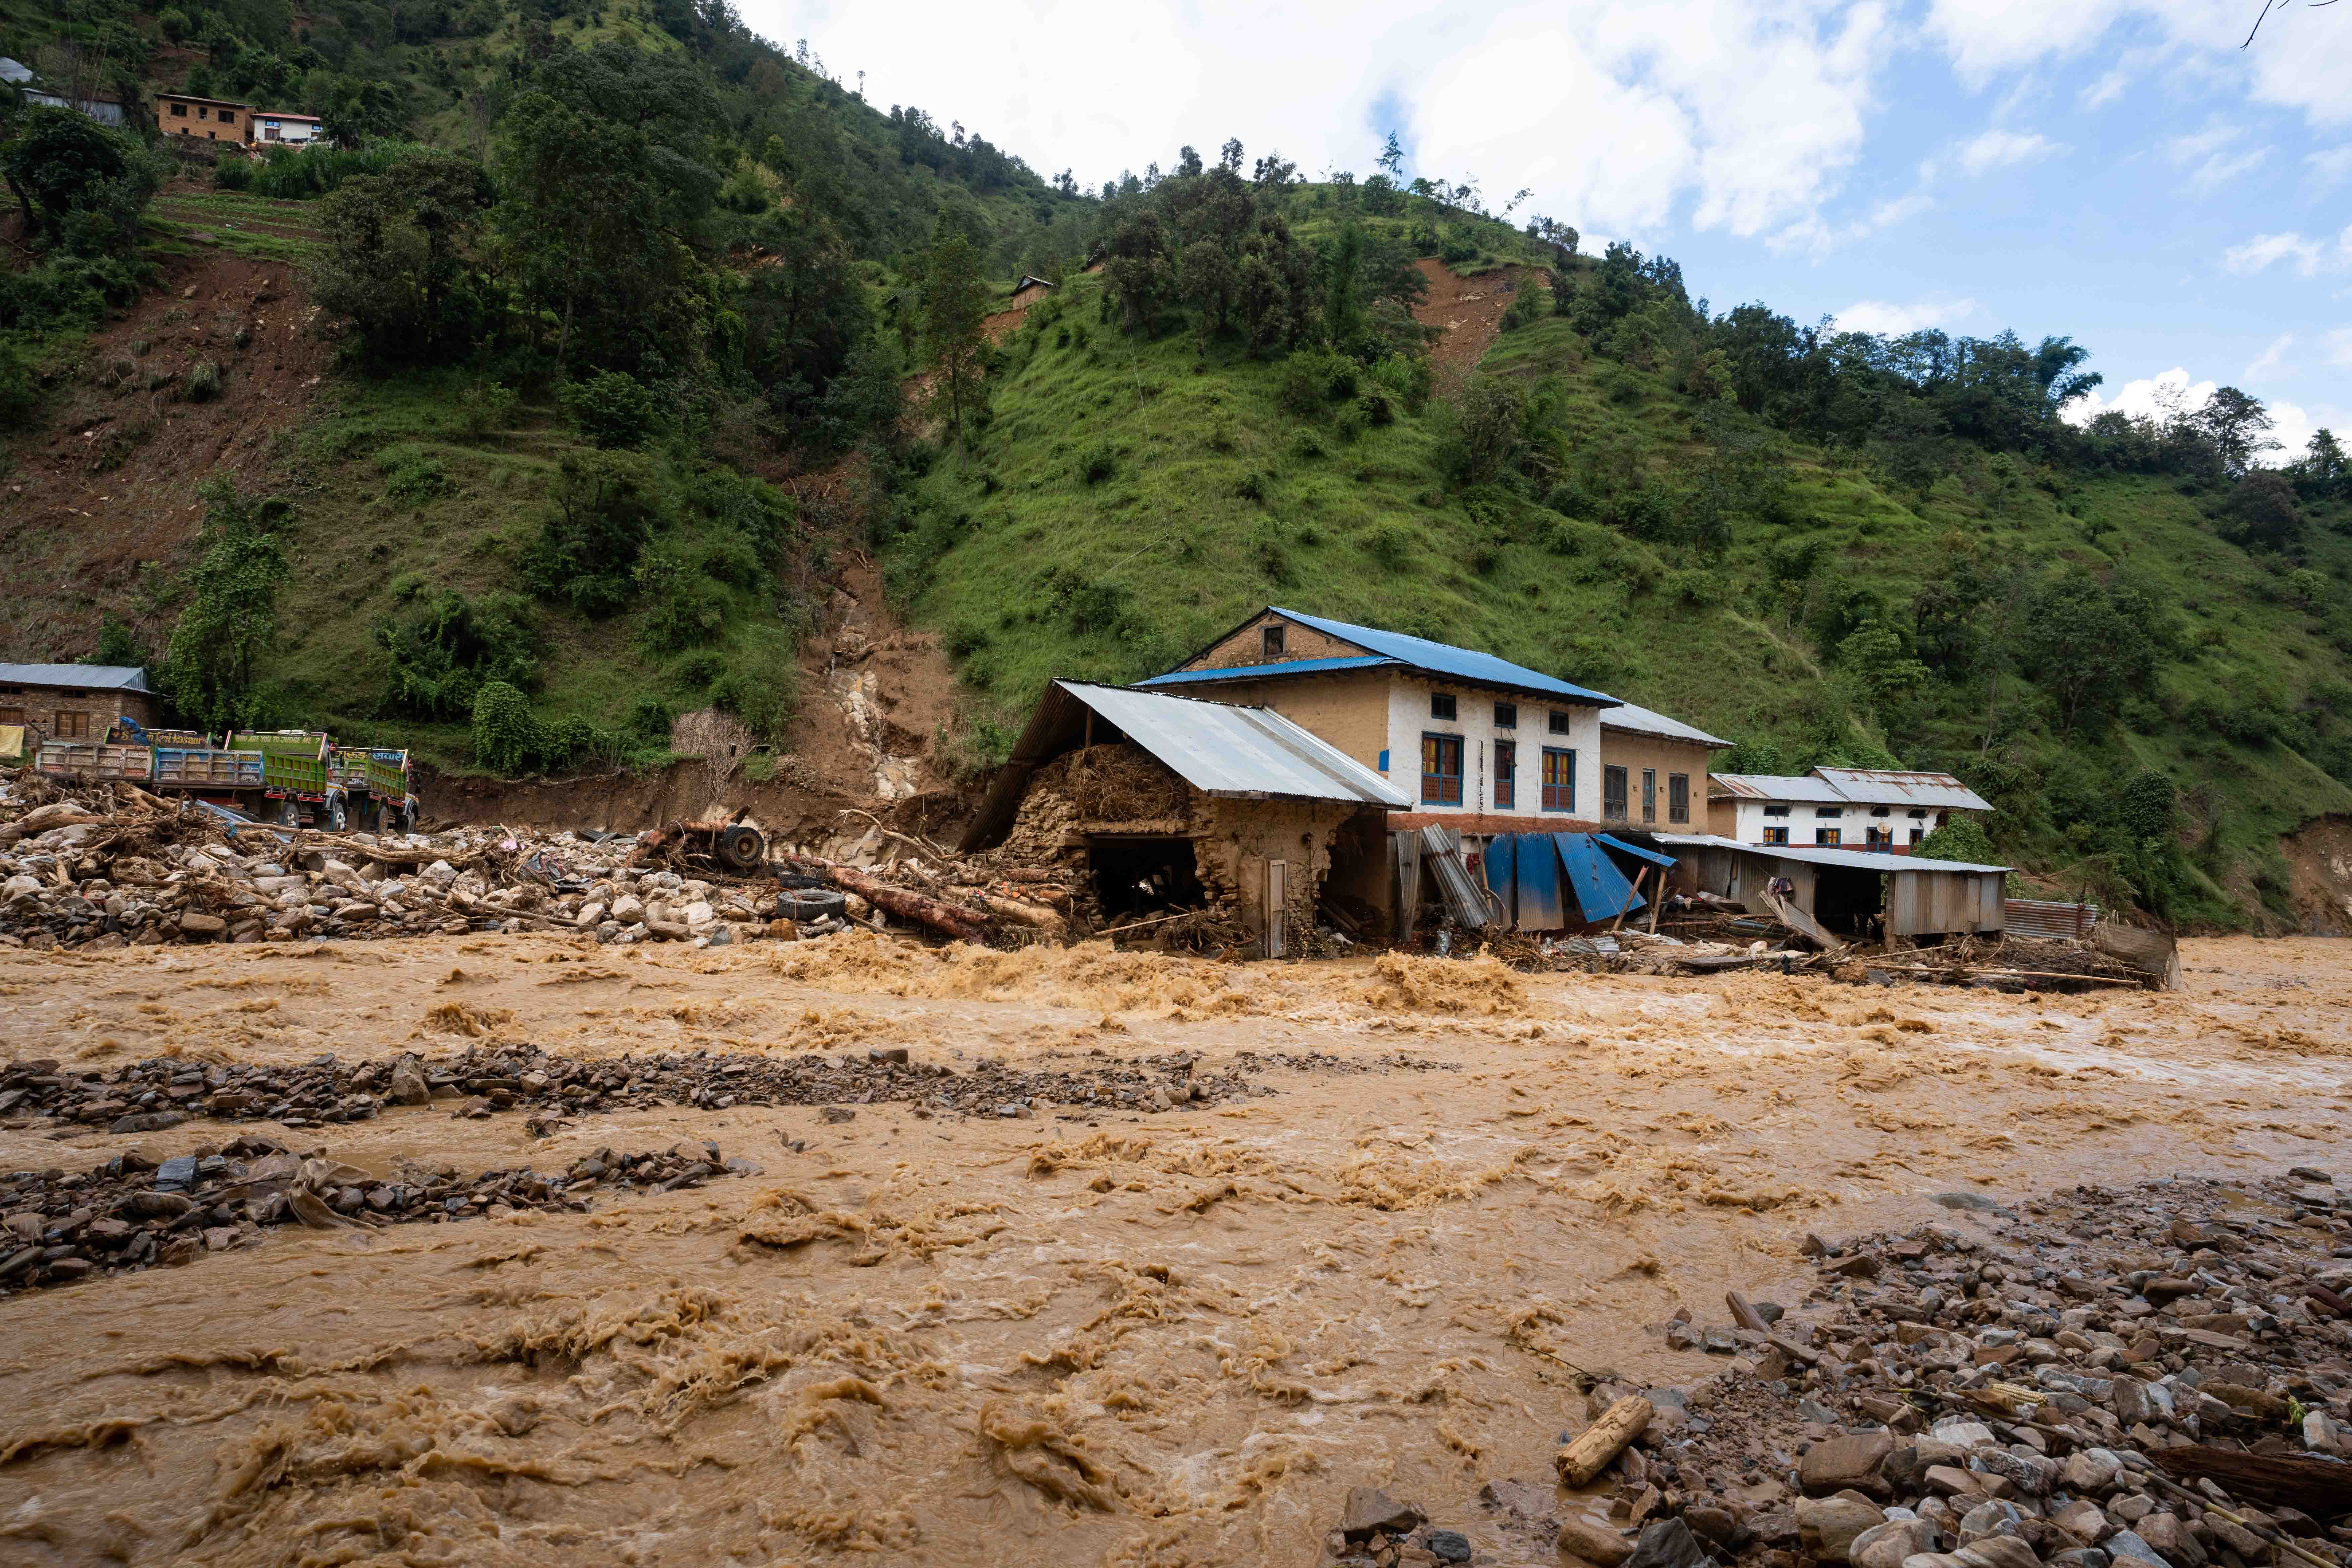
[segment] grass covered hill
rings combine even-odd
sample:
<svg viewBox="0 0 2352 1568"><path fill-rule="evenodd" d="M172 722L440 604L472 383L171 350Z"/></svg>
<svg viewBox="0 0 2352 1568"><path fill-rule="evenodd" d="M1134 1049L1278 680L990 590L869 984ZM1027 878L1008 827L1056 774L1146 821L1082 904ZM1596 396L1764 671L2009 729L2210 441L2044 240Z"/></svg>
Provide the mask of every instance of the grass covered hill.
<svg viewBox="0 0 2352 1568"><path fill-rule="evenodd" d="M1685 716L1742 742L1727 766L1767 772L1838 759L1951 768L1998 803L1991 847L2049 879L2187 921L2256 924L2294 919L2280 836L2352 805L2352 473L2333 437L2279 453L2260 404L2231 390L2166 419L2066 423L2059 411L2095 378L2071 341L1839 334L1692 298L1676 264L1620 247L1590 258L1566 224L1491 216L1475 189L1410 178L1392 144L1366 176L1315 184L1234 141L1085 193L915 109L872 107L813 57L754 38L721 1L474 0L388 10L354 0L76 5L0 0L0 47L60 81L173 86L321 113L341 148L217 160L0 102L0 163L18 210L0 295L0 427L11 469L0 563L25 589L2 632L14 657L142 658L190 722L324 723L492 773L661 762L672 715L716 705L779 749L791 732L798 652L848 551L874 552L902 610L944 635L967 706L952 760L984 765L1054 673L1124 679L1154 671L1268 599L1479 647ZM1060 285L1024 313L998 313L1023 272Z"/></svg>

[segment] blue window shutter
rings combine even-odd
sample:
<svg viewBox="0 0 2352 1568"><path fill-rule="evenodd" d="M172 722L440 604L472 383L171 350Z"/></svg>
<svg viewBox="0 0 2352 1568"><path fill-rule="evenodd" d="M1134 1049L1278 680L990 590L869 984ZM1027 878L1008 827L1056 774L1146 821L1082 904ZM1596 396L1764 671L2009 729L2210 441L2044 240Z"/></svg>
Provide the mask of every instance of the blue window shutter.
<svg viewBox="0 0 2352 1568"><path fill-rule="evenodd" d="M1390 753L1388 750L1384 749L1379 752L1379 771L1385 773L1389 771L1390 765Z"/></svg>

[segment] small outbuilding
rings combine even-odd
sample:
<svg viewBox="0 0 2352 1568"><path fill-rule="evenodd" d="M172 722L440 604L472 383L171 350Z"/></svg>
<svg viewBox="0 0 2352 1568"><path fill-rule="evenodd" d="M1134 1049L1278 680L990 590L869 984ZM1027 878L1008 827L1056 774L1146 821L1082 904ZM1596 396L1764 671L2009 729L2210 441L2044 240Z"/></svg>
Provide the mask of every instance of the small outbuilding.
<svg viewBox="0 0 2352 1568"><path fill-rule="evenodd" d="M1061 868L1080 890L1074 913L1081 925L1101 931L1196 916L1237 929L1248 952L1268 957L1292 952L1326 899L1344 898L1368 908L1385 902L1388 861L1387 816L1412 804L1402 789L1272 710L1059 679L1049 687L961 844L965 853L1001 848L1004 859Z"/></svg>
<svg viewBox="0 0 2352 1568"><path fill-rule="evenodd" d="M29 664L0 663L0 727L23 727L29 752L42 741L102 741L116 720L126 717L147 728L155 722L159 700L147 684L143 668L73 664Z"/></svg>
<svg viewBox="0 0 2352 1568"><path fill-rule="evenodd" d="M1748 844L1716 835L1654 835L1656 847L1676 858L1667 884L1673 891L1706 893L1762 910L1762 890L1776 878L1790 883L1789 902L1834 936L1847 940L1996 933L2003 930L2006 867L1923 858L1835 847Z"/></svg>

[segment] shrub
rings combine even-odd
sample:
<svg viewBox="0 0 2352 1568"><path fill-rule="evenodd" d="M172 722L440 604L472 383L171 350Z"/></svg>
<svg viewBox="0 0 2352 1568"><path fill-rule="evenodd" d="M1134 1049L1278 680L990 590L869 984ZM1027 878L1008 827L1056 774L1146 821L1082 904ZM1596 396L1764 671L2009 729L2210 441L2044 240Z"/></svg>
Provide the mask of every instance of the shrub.
<svg viewBox="0 0 2352 1568"><path fill-rule="evenodd" d="M377 140L362 148L345 149L316 144L298 150L278 148L255 173L251 186L256 194L271 199L309 200L332 192L354 176L382 174L404 160L434 150L414 143Z"/></svg>
<svg viewBox="0 0 2352 1568"><path fill-rule="evenodd" d="M1313 419L1322 416L1326 399L1326 381L1309 355L1292 354L1286 363L1277 393L1277 402L1284 411L1299 419Z"/></svg>
<svg viewBox="0 0 2352 1568"><path fill-rule="evenodd" d="M635 580L646 603L646 614L636 632L639 648L656 657L714 642L724 625L726 605L708 579L698 574L673 546L648 552L635 567Z"/></svg>
<svg viewBox="0 0 2352 1568"><path fill-rule="evenodd" d="M458 431L467 441L478 443L509 426L520 405L519 395L509 387L492 383L469 384L460 394L457 402Z"/></svg>
<svg viewBox="0 0 2352 1568"><path fill-rule="evenodd" d="M182 395L187 401L200 403L207 401L219 395L222 387L223 376L220 366L212 361L198 361L186 373L182 384Z"/></svg>
<svg viewBox="0 0 2352 1568"><path fill-rule="evenodd" d="M610 449L640 447L656 433L661 422L659 405L653 392L626 373L603 370L587 380L569 382L559 392L559 405L585 437L600 448Z"/></svg>
<svg viewBox="0 0 2352 1568"><path fill-rule="evenodd" d="M1370 422L1360 404L1352 403L1341 409L1336 416L1334 426L1335 433L1342 442L1351 443L1360 440L1366 432Z"/></svg>
<svg viewBox="0 0 2352 1568"><path fill-rule="evenodd" d="M712 703L735 714L762 744L781 744L787 737L797 702L799 671L790 638L770 628L730 657L724 673L711 686Z"/></svg>
<svg viewBox="0 0 2352 1568"><path fill-rule="evenodd" d="M1117 470L1117 455L1108 442L1103 442L1092 447L1080 456L1077 475L1086 485L1094 486L1106 482Z"/></svg>
<svg viewBox="0 0 2352 1568"><path fill-rule="evenodd" d="M470 737L475 761L494 773L509 776L520 774L541 752L541 730L522 691L503 681L490 681L479 687L470 710Z"/></svg>
<svg viewBox="0 0 2352 1568"><path fill-rule="evenodd" d="M1367 388L1359 398L1355 406L1366 425L1374 427L1384 427L1393 423L1396 417L1396 399L1385 386L1374 385Z"/></svg>
<svg viewBox="0 0 2352 1568"><path fill-rule="evenodd" d="M250 160L239 153L228 152L219 156L214 167L213 181L215 188L226 191L239 192L249 190L254 182L255 167Z"/></svg>
<svg viewBox="0 0 2352 1568"><path fill-rule="evenodd" d="M1266 477L1261 473L1252 472L1244 475L1236 486L1236 493L1240 498L1263 504L1266 499L1269 486Z"/></svg>
<svg viewBox="0 0 2352 1568"><path fill-rule="evenodd" d="M667 520L653 468L641 458L614 455L577 455L564 459L550 498L553 507L537 540L524 552L521 565L524 583L535 595L562 600L592 617L612 614L628 601L635 588L634 572L644 546Z"/></svg>
<svg viewBox="0 0 2352 1568"><path fill-rule="evenodd" d="M1401 523L1390 522L1377 527L1364 537L1364 548L1376 563L1390 571L1402 571L1410 560L1413 539L1412 531Z"/></svg>

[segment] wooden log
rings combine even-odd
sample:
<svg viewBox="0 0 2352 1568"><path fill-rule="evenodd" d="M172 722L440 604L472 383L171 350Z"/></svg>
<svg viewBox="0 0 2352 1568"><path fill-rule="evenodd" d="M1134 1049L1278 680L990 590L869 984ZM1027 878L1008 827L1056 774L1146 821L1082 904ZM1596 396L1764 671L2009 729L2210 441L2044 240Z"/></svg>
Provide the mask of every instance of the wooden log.
<svg viewBox="0 0 2352 1568"><path fill-rule="evenodd" d="M1625 907L1619 911L1609 929L1612 933L1615 932L1622 927L1626 916L1633 907L1632 897L1639 896L1643 882L1648 877L1653 868L1645 866L1638 869L1631 887L1631 895Z"/></svg>
<svg viewBox="0 0 2352 1568"><path fill-rule="evenodd" d="M2317 1458L2296 1455L2263 1455L2195 1445L2153 1450L2149 1456L2162 1471L2178 1482L2210 1478L2238 1497L2294 1508L2315 1518L2327 1519L2352 1510L2352 1467Z"/></svg>
<svg viewBox="0 0 2352 1568"><path fill-rule="evenodd" d="M1726 1299L1728 1307L1738 1327L1760 1333L1769 1333L1769 1325L1752 1305L1737 1291L1728 1291Z"/></svg>
<svg viewBox="0 0 2352 1568"><path fill-rule="evenodd" d="M989 910L1005 919L1040 930L1055 942L1066 942L1067 937L1066 922L1053 910L982 891L977 895Z"/></svg>
<svg viewBox="0 0 2352 1568"><path fill-rule="evenodd" d="M1649 1423L1655 1412L1650 1401L1641 1395L1630 1395L1612 1404L1592 1426L1558 1451L1555 1463L1561 1482L1574 1489L1589 1485Z"/></svg>
<svg viewBox="0 0 2352 1568"><path fill-rule="evenodd" d="M891 886L855 868L820 860L812 860L833 885L861 896L877 908L968 942L982 942L986 928L982 919L970 911L925 896Z"/></svg>

